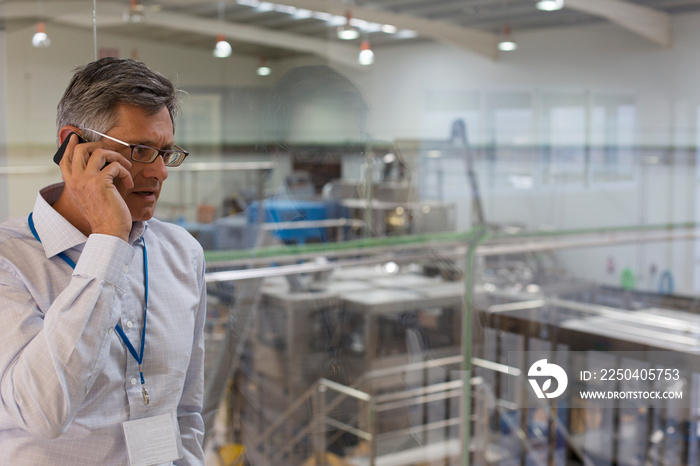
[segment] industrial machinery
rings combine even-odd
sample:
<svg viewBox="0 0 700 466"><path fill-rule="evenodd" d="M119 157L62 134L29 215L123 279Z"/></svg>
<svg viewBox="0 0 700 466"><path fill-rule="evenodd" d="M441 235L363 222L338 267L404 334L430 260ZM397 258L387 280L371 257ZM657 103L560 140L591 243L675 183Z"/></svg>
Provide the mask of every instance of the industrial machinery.
<svg viewBox="0 0 700 466"><path fill-rule="evenodd" d="M436 436L435 431L412 433L412 429L458 416L455 398L429 403L419 403L413 395L392 399L390 395L423 388L426 383L445 383L449 377L447 368L415 371L409 365L459 356L461 319L463 304L463 284L407 272L388 272L382 267L370 266L340 270L309 290L295 292L284 278L267 279L261 288L259 310L242 356L241 372L236 380L241 410L240 436L245 440L249 459L258 456L255 464L300 464L314 453L311 445L301 442L292 448L291 438L282 433L293 433L315 422L313 406L287 414L288 408L304 398L307 391L319 381L362 391L371 397L377 397L371 428L375 454L380 456L418 447L426 435ZM357 419L364 410L357 407L357 400L332 398L329 392L327 403L333 402L329 415L341 426L356 426L352 429L327 429L326 448L340 456L351 456L368 444L361 436L353 435L359 423L369 430L368 419ZM446 441L450 436L450 424L436 430ZM382 375L382 371L398 367L407 369ZM285 415L289 416L279 424L274 423ZM264 449L258 448L259 442L266 444Z"/></svg>
<svg viewBox="0 0 700 466"><path fill-rule="evenodd" d="M234 330L220 353L230 355L235 370L225 399L231 413L229 425L232 436L245 447L248 464L426 464L475 464L696 464L698 457L698 402L700 325L692 298L656 295L597 284L563 272L554 250L627 241L634 236L619 232L577 232L571 235L520 237L508 234L405 237L401 243L345 244L324 251L322 261L314 251L296 247L290 255L230 258L208 276L212 308L219 311L219 320ZM582 399L579 392L599 389L601 381L579 375L612 368L645 371L678 369L678 377L668 381L632 380L614 382L613 389L683 392L684 398L659 402ZM538 398L530 372L542 353L569 373L568 388L555 398ZM673 239L688 232L679 230L648 237ZM540 383L542 392L552 393L559 381ZM246 295L246 305L226 298Z"/></svg>

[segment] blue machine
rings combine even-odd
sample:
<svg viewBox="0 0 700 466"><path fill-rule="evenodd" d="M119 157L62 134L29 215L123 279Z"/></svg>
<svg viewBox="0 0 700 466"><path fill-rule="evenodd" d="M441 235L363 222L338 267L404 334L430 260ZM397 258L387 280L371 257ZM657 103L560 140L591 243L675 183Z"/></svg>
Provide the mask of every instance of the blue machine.
<svg viewBox="0 0 700 466"><path fill-rule="evenodd" d="M263 207L265 214L265 223L287 223L291 222L323 220L338 217L339 205L335 202L324 201L282 200L273 199L263 201ZM277 229L272 231L273 235L287 243L305 244L308 240L323 242L327 241L326 228L317 227L307 228L286 228L282 225ZM246 211L246 216L249 224L254 224L258 222L259 208L258 202L251 202Z"/></svg>

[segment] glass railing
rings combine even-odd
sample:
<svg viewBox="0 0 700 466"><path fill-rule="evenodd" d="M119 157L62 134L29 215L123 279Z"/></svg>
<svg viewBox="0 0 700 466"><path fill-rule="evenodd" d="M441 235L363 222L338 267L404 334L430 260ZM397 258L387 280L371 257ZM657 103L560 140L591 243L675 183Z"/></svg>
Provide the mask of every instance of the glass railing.
<svg viewBox="0 0 700 466"><path fill-rule="evenodd" d="M355 464L412 464L435 461L457 464L614 464L633 453L637 459L660 458L671 464L692 464L697 450L694 386L698 371L693 356L700 346L696 299L673 294L674 279L669 272L659 270L655 277L664 288L654 292L641 290L634 272L602 260L603 271L598 279L571 266L581 259L603 257L611 248L624 255L624 248L664 247L697 239L696 224L680 224L579 229L555 232L509 232L481 227L461 233L441 233L363 239L334 243L271 247L242 251L209 251L210 341L231 383L222 383L221 374L210 371L207 406L215 410L223 399L229 415L228 434L244 445L251 464L303 464L311 458ZM535 362L561 367L552 374L537 376ZM225 442L212 427L210 442ZM671 393L682 398L649 399ZM587 399L602 394L613 399ZM556 378L563 370L568 381Z"/></svg>

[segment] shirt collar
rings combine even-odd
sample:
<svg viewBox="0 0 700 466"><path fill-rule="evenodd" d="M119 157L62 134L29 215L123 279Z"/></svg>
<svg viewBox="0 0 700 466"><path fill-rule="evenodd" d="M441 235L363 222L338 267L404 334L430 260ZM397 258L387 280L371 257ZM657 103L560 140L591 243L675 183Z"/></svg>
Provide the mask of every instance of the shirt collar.
<svg viewBox="0 0 700 466"><path fill-rule="evenodd" d="M70 249L83 246L88 238L55 210L52 206L58 199L64 188L64 183L60 182L46 187L40 190L37 196L33 212L33 218L35 226L48 259L60 253ZM132 244L144 235L148 227L147 222L133 222L128 242Z"/></svg>

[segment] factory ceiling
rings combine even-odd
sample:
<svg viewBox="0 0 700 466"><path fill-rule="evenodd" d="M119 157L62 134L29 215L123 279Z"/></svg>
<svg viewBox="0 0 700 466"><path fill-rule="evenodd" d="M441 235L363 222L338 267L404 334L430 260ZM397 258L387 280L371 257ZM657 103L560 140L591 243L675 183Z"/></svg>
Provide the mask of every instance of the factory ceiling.
<svg viewBox="0 0 700 466"><path fill-rule="evenodd" d="M344 2L340 0L278 0L274 2L258 0L95 0L98 30L137 39L155 40L212 50L216 34L224 34L237 53L277 58L308 54L355 66L359 40L366 39L376 48L427 40L448 44L495 60L498 55L497 43L504 32L511 31L516 37L519 32L609 22L644 40L660 47L669 47L673 42L671 25L673 16L700 10L700 0L564 0L564 7L556 11L541 11L536 6L538 0L360 0ZM41 19L50 27L51 22L92 29L93 25L93 0L0 0L0 19L8 30L29 27ZM337 39L336 31L346 23L348 15L361 34L354 42Z"/></svg>

